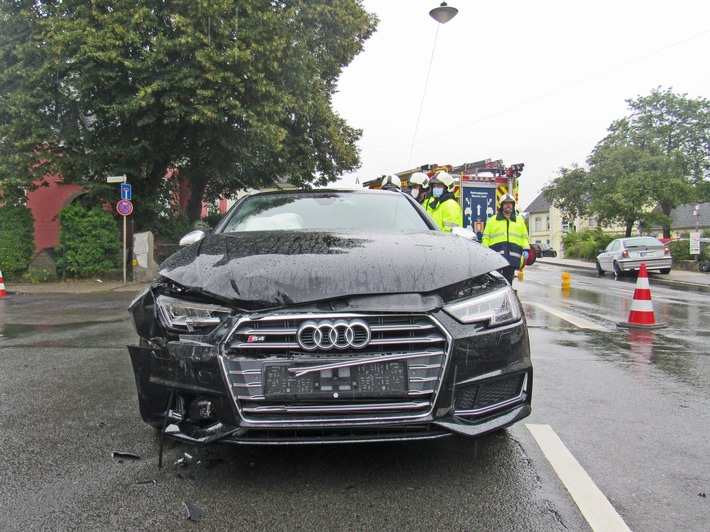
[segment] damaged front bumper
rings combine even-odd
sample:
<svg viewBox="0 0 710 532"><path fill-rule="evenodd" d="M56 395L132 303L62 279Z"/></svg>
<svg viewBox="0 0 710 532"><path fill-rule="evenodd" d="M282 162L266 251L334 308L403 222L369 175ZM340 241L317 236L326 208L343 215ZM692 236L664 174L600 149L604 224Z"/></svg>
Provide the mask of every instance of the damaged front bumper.
<svg viewBox="0 0 710 532"><path fill-rule="evenodd" d="M218 346L184 339L170 342L164 347L129 346L137 387L141 414L144 420L171 438L190 443L206 444L217 441L245 444L341 443L432 439L454 434L478 436L507 427L531 413L532 378L527 333L521 323L494 332L449 342L450 351L441 357L443 366L430 396L392 397L331 401L299 400L262 401L263 390L258 387L265 361L250 360L227 354ZM427 365L409 361L409 372L425 374L425 370L413 370ZM426 357L424 362L437 362L437 354ZM238 392L240 385L256 392ZM241 379L253 375L253 385ZM500 349L509 354L500 358Z"/></svg>

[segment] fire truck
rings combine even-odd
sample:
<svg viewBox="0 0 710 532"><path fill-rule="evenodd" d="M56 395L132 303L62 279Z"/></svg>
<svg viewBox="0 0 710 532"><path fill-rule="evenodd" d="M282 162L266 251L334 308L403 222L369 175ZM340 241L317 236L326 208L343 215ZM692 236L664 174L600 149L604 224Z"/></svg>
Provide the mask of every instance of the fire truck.
<svg viewBox="0 0 710 532"><path fill-rule="evenodd" d="M446 171L459 181L453 193L460 203L463 213L463 227L470 229L476 233L480 241L486 221L497 211L502 196L510 191L518 201L518 181L524 166L523 162L507 166L501 160L487 159L470 163L466 163L458 166L430 164L396 173L402 182L402 187L406 187L409 177L416 172L424 172L431 178L437 171ZM378 188L382 177L364 182L363 187Z"/></svg>

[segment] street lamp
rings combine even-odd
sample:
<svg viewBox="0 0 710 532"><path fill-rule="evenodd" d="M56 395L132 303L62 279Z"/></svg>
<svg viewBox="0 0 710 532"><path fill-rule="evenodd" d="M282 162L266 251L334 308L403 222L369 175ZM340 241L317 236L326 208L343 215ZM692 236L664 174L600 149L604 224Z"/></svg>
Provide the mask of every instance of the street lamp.
<svg viewBox="0 0 710 532"><path fill-rule="evenodd" d="M412 154L418 130L427 89L437 41L439 28L440 24L444 24L454 18L458 14L458 9L449 6L443 1L440 6L431 10L429 13L432 18L439 23L437 26L431 57L424 86L424 89L418 115L410 148L409 161L411 163Z"/></svg>
<svg viewBox="0 0 710 532"><path fill-rule="evenodd" d="M432 18L441 24L445 24L456 16L458 12L458 9L448 6L446 2L442 2L440 6L431 10L429 13Z"/></svg>

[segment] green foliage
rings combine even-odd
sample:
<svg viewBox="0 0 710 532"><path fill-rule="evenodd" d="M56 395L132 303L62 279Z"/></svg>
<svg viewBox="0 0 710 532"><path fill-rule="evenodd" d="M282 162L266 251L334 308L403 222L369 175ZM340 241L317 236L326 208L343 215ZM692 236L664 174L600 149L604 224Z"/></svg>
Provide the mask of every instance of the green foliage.
<svg viewBox="0 0 710 532"><path fill-rule="evenodd" d="M17 280L25 273L33 258L35 249L34 236L34 219L29 208L19 205L8 205L0 207L0 270L5 278L9 280Z"/></svg>
<svg viewBox="0 0 710 532"><path fill-rule="evenodd" d="M40 270L29 270L21 276L20 281L24 283L39 284L47 282L56 280L56 276L46 269Z"/></svg>
<svg viewBox="0 0 710 532"><path fill-rule="evenodd" d="M190 221L186 215L175 215L161 218L160 223L156 224L156 228L153 232L155 237L176 242L177 242L186 234L194 229L194 224Z"/></svg>
<svg viewBox="0 0 710 532"><path fill-rule="evenodd" d="M610 235L598 230L589 230L567 233L562 240L565 257L593 261L601 250L605 249L608 244L614 239L621 235Z"/></svg>
<svg viewBox="0 0 710 532"><path fill-rule="evenodd" d="M543 188L546 199L562 212L563 216L570 219L582 216L588 212L590 204L589 189L589 172L583 168L573 164L571 168L560 168L559 175L550 183Z"/></svg>
<svg viewBox="0 0 710 532"><path fill-rule="evenodd" d="M202 200L212 201L221 195L231 196L241 188L272 186L283 178L297 185L323 185L360 166L357 144L362 132L349 126L331 107L340 71L354 59L375 29L377 18L367 13L359 0L295 0L287 2L266 2L262 0L151 0L12 2L0 1L0 149L0 188L29 186L52 170L61 173L67 182L80 183L99 197L114 202L116 187L106 184L105 176L126 174L136 196L134 219L140 228L175 204L171 195L183 181L192 194L187 213L192 221L200 219ZM165 180L166 172L175 168L175 179Z"/></svg>
<svg viewBox="0 0 710 532"><path fill-rule="evenodd" d="M58 270L67 275L78 278L91 276L118 267L121 263L121 250L120 235L116 222L110 213L98 207L88 209L78 203L65 208L58 214L62 227L60 234L60 245L55 248Z"/></svg>
<svg viewBox="0 0 710 532"><path fill-rule="evenodd" d="M616 132L614 125L610 129L613 135L620 133L637 145L643 146L649 143L659 146L665 156L670 157L679 151L687 160L688 167L687 172L695 186L710 176L710 158L706 147L710 144L710 100L703 98L688 99L687 94L675 94L671 88L663 90L659 87L652 90L649 95L627 100L631 113L628 118L627 126Z"/></svg>

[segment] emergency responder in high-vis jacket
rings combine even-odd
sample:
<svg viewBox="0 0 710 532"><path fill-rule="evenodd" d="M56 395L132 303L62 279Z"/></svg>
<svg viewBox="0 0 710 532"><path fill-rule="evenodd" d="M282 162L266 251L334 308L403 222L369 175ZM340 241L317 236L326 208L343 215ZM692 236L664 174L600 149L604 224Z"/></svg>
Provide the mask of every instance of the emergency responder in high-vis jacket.
<svg viewBox="0 0 710 532"><path fill-rule="evenodd" d="M516 270L521 268L528 258L530 251L529 237L528 230L522 216L515 214L515 197L508 193L501 198L499 212L487 220L482 236L481 243L502 255L508 261L509 265L499 270L511 285Z"/></svg>
<svg viewBox="0 0 710 532"><path fill-rule="evenodd" d="M408 192L422 205L429 191L429 178L424 172L415 172L408 178Z"/></svg>
<svg viewBox="0 0 710 532"><path fill-rule="evenodd" d="M432 217L439 227L444 231L451 232L454 227L462 227L462 210L454 195L455 182L453 177L445 171L439 171L429 180L430 194L424 201L423 205L427 211Z"/></svg>

